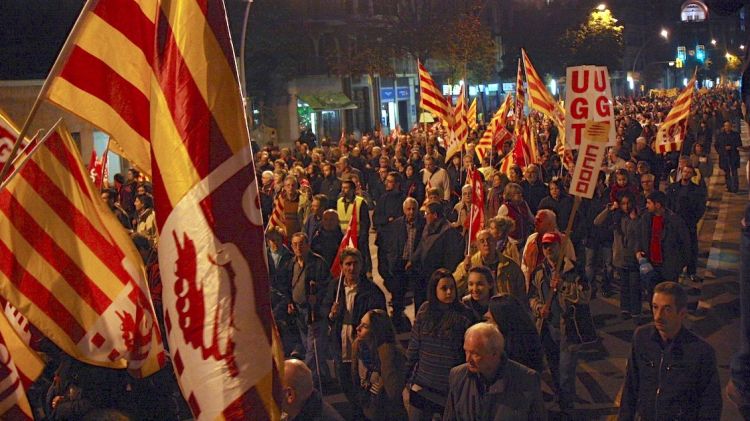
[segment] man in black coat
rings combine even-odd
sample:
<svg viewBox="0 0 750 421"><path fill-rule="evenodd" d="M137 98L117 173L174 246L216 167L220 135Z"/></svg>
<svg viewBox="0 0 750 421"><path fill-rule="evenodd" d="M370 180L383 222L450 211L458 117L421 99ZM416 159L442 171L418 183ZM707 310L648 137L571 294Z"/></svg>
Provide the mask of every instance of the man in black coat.
<svg viewBox="0 0 750 421"><path fill-rule="evenodd" d="M652 302L654 323L639 327L634 333L632 349L627 368L618 419L623 420L641 419L646 420L664 419L687 420L720 420L722 410L722 399L715 352L709 344L683 326L683 321L687 313L687 295L679 284L672 282L664 282L656 286Z"/></svg>
<svg viewBox="0 0 750 421"><path fill-rule="evenodd" d="M325 334L327 326L325 315L320 307L331 279L329 267L324 259L310 250L309 241L306 234L299 232L292 235L290 242L294 256L281 270L280 278L284 284L284 291L287 302L287 312L289 316L294 317L301 331L302 341L305 345L305 362L310 368L323 367L322 373L315 373L316 381L319 375L325 379L328 370L324 362L328 355Z"/></svg>
<svg viewBox="0 0 750 421"><path fill-rule="evenodd" d="M722 130L716 136L715 148L719 156L719 166L725 173L725 178L727 186L727 190L734 193L738 192L739 180L738 172L740 164L740 158L738 148L742 145L739 133L733 130L730 121L724 121Z"/></svg>
<svg viewBox="0 0 750 421"><path fill-rule="evenodd" d="M687 263L684 250L690 250L690 240L687 228L683 219L677 214L666 207L666 194L660 191L654 191L646 199L647 212L642 216L640 221L639 236L636 249L636 258L646 257L652 264L656 273L654 281L647 288L649 292L648 299L650 300L654 285L663 280L676 281Z"/></svg>
<svg viewBox="0 0 750 421"><path fill-rule="evenodd" d="M670 184L666 191L667 200L666 207L682 217L685 222L688 232L690 240L690 252L687 261L687 275L694 281L699 280L696 273L697 268L698 248L697 225L705 212L706 208L706 190L702 187L694 182L695 172L694 168L690 165L686 165L681 168L681 174L680 181Z"/></svg>
<svg viewBox="0 0 750 421"><path fill-rule="evenodd" d="M413 268L405 269L421 239L425 223L424 217L419 213L417 201L411 197L404 200L402 206L403 215L389 222L382 230L378 231L376 242L378 249L379 260L378 269L386 287L391 294L391 303L393 310L392 320L396 329L400 332L410 331L410 322L403 313L405 306L405 295L410 283L414 283L418 278L418 274Z"/></svg>
<svg viewBox="0 0 750 421"><path fill-rule="evenodd" d="M340 227L338 213L332 209L328 209L323 214L321 224L313 235L311 242L311 249L316 253L323 257L330 268L334 261L339 247L344 235Z"/></svg>
<svg viewBox="0 0 750 421"><path fill-rule="evenodd" d="M414 284L414 298L415 308L419 308L426 299L426 284L433 272L439 268L446 268L452 272L463 258L464 248L464 241L459 231L451 227L444 214L444 209L441 203L429 202L424 212L426 223L420 243L412 255L412 259L406 266L407 270L414 268L419 275L419 279Z"/></svg>

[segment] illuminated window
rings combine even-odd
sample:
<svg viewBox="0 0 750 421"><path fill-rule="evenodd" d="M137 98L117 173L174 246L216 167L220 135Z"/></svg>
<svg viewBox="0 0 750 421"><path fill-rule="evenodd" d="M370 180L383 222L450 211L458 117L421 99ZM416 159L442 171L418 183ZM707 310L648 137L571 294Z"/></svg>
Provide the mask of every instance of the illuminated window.
<svg viewBox="0 0 750 421"><path fill-rule="evenodd" d="M708 8L703 2L699 1L689 1L684 3L681 11L681 20L684 22L701 22L706 20L708 15Z"/></svg>

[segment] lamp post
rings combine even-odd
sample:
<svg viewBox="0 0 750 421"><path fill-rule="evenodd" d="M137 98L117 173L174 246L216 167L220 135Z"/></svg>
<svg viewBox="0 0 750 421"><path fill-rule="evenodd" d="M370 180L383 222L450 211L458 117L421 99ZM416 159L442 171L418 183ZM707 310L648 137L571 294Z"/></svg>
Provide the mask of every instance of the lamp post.
<svg viewBox="0 0 750 421"><path fill-rule="evenodd" d="M650 41L658 34L654 34L647 38L638 50L635 57L632 68L632 72L635 72L637 63L640 56L643 50L648 43ZM667 29L662 28L658 35L667 40L669 39L669 33Z"/></svg>
<svg viewBox="0 0 750 421"><path fill-rule="evenodd" d="M247 119L249 131L253 129L253 113L252 106L247 95L245 64L246 40L250 7L253 1L254 0L246 0L247 2L245 8L242 28L240 48L239 73L243 106L243 108L247 117L249 113L249 118Z"/></svg>

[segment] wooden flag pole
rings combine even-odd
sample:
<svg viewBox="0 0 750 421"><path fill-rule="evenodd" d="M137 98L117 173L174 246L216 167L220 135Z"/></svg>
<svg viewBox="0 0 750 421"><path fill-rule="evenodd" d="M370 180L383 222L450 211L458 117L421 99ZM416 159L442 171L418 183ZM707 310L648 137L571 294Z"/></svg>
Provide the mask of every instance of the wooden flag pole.
<svg viewBox="0 0 750 421"><path fill-rule="evenodd" d="M14 160L23 141L30 128L32 122L49 88L51 81L60 71L69 56L73 46L72 40L74 39L80 30L81 23L89 11L99 0L87 0L78 17L55 62L43 84L27 116L16 140L0 173L0 180L5 180L10 170L11 164ZM3 182L3 186L8 183Z"/></svg>
<svg viewBox="0 0 750 421"><path fill-rule="evenodd" d="M33 153L37 151L41 145L45 142L56 129L62 121L61 117L44 136L37 143L28 153L23 156L16 156L11 164L10 160L6 161L4 168L10 169L11 166L16 166L13 172L7 175L7 178L3 179L0 185L0 192L4 189L14 177L18 174L25 164L31 157Z"/></svg>

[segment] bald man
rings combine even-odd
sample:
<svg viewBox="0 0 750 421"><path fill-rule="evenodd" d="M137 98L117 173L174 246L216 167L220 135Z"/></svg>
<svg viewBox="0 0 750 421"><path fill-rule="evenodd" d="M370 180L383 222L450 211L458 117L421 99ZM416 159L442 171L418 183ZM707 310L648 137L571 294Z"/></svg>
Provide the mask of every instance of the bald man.
<svg viewBox="0 0 750 421"><path fill-rule="evenodd" d="M464 347L467 362L452 369L449 378L449 392L442 421L465 420L490 420L495 421L514 420L546 420L546 412L543 401L539 374L531 369L507 358L504 351L504 339L496 325L484 322L472 326L465 332Z"/></svg>
<svg viewBox="0 0 750 421"><path fill-rule="evenodd" d="M323 400L319 392L314 388L311 370L301 360L291 359L285 361L284 368L283 384L282 419L289 421L297 420L302 421L344 421L343 417L332 407Z"/></svg>

